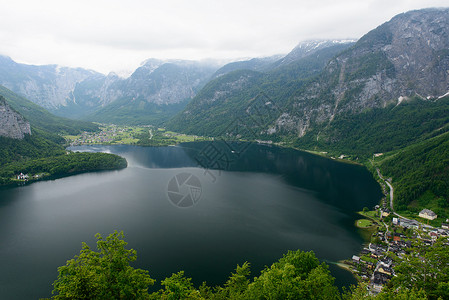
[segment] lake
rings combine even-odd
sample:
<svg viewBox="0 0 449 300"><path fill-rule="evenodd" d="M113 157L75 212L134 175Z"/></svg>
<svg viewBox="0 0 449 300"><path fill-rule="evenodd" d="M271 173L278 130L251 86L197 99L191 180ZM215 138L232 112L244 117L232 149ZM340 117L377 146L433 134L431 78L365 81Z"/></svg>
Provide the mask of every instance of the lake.
<svg viewBox="0 0 449 300"><path fill-rule="evenodd" d="M254 144L216 145L208 142L186 144L174 147L100 146L81 146L69 148L74 151L99 151L118 154L128 159L128 168L118 171L88 173L49 181L43 181L20 187L0 190L0 299L34 299L51 296L52 284L57 277L57 268L79 253L83 241L95 248L95 234L99 231L104 237L115 230L123 230L129 247L137 250L138 259L133 266L149 270L151 277L160 280L182 269L197 285L206 280L211 285L223 283L239 263L251 262L252 276L257 276L263 267L276 261L289 250L313 250L318 258L328 263L339 287L356 282L351 274L335 266L331 263L350 257L361 249L363 241L353 224L357 217L355 212L378 204L381 197L380 187L364 167L343 163L294 150Z"/></svg>

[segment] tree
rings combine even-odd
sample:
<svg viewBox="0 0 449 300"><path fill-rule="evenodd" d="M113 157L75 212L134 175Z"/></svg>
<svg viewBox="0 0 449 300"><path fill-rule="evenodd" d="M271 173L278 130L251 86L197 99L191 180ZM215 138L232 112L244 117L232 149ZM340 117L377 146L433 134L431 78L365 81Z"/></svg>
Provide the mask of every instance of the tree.
<svg viewBox="0 0 449 300"><path fill-rule="evenodd" d="M427 300L428 298L426 294L423 290L418 290L414 288L412 289L400 288L395 290L391 289L387 289L383 291L374 299L385 300Z"/></svg>
<svg viewBox="0 0 449 300"><path fill-rule="evenodd" d="M262 272L260 276L255 278L253 282L249 285L246 295L246 299L339 299L339 294L338 289L334 284L334 279L330 274L328 267L324 263L320 264L312 251L308 252L298 251L290 251L270 267L265 268Z"/></svg>
<svg viewBox="0 0 449 300"><path fill-rule="evenodd" d="M372 294L366 282L359 282L357 286L352 285L349 290L344 289L342 296L342 300L399 300L426 300L428 299L424 291L415 289L414 288L410 290L405 288L391 289L383 289L381 293L377 295Z"/></svg>
<svg viewBox="0 0 449 300"><path fill-rule="evenodd" d="M410 290L415 289L424 291L429 299L437 299L440 297L444 299L449 299L449 252L443 240L439 240L431 247L423 247L414 251L409 256L408 254L395 269L397 275L390 281L393 289L405 288Z"/></svg>
<svg viewBox="0 0 449 300"><path fill-rule="evenodd" d="M95 236L97 239L97 251L93 251L86 243L82 243L82 249L79 255L76 255L74 259L68 260L66 265L58 268L59 275L57 279L53 284L54 287L53 294L56 294L53 299L144 299L148 298L148 286L154 284L154 280L149 276L148 271L133 268L128 264L137 260L136 251L132 249L128 250L124 247L128 244L123 240L124 236L123 232L119 232L115 231L104 240L98 232Z"/></svg>
<svg viewBox="0 0 449 300"><path fill-rule="evenodd" d="M155 293L151 296L155 299L165 299L169 300L186 299L201 299L199 291L196 290L191 282L192 279L184 276L184 271L180 271L177 273L172 274L172 276L165 279L160 283L165 286L165 290L160 290L159 293Z"/></svg>
<svg viewBox="0 0 449 300"><path fill-rule="evenodd" d="M250 265L247 261L241 266L237 265L236 270L235 268L235 273L231 273L230 277L225 283L224 287L218 287L216 293L215 298L220 299L244 299L245 292L247 291L250 282L249 278L250 274Z"/></svg>

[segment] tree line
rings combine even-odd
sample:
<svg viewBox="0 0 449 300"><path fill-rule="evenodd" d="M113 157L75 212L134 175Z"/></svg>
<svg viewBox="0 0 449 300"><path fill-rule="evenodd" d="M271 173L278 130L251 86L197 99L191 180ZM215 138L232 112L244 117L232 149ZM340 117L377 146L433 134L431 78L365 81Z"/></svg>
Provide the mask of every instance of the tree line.
<svg viewBox="0 0 449 300"><path fill-rule="evenodd" d="M149 292L149 287L155 284L155 280L150 277L148 270L136 269L129 265L138 258L135 250L125 248L124 233L116 231L104 239L101 235L97 234L97 249L93 250L83 242L80 254L67 261L66 265L58 268L59 275L53 284L53 299L344 299L447 299L449 295L449 254L443 241L439 241L432 247L428 247L424 250L420 249L420 257L412 251L396 269L397 275L379 295L372 295L363 283L341 291L337 288L326 264L320 263L313 252L289 251L276 262L262 270L258 276L251 277L250 263L246 262L236 267L223 285L212 287L204 283L198 287L194 286L191 279L182 271L175 273L161 281L161 290Z"/></svg>
<svg viewBox="0 0 449 300"><path fill-rule="evenodd" d="M16 182L15 178L19 173L27 174L59 177L83 172L107 170L126 168L127 160L117 155L105 153L69 152L67 154L27 160L26 161L10 163L2 167L0 171L0 184L10 184Z"/></svg>

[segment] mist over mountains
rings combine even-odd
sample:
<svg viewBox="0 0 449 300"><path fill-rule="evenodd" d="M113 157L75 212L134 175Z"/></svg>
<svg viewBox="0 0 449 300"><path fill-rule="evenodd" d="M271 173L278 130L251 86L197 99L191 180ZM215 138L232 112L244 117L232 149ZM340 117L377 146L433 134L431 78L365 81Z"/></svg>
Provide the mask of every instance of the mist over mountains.
<svg viewBox="0 0 449 300"><path fill-rule="evenodd" d="M232 133L225 130L230 120L237 116L244 122L242 126L262 138L271 140L296 139L329 143L338 142L341 131L334 125L347 116L357 116L368 111L406 103L416 98L425 101L435 101L449 92L449 9L425 9L401 14L369 32L358 40L315 40L300 42L289 54L232 62L222 66L215 62L197 61L148 59L127 78L120 77L115 74L104 75L94 71L76 68L63 68L55 65L33 66L16 63L7 57L0 57L0 84L60 116L107 123L164 125L175 131L213 136ZM248 108L262 93L269 103L275 103L281 113L275 116L270 114L270 119L261 126L252 124L253 118Z"/></svg>
<svg viewBox="0 0 449 300"><path fill-rule="evenodd" d="M148 59L127 78L123 78L113 73L106 75L90 70L76 68L60 67L56 65L35 66L17 63L8 57L0 56L0 84L58 115L74 118L105 122L114 122L121 123L133 120L133 116L139 115L136 122L141 124L155 122L160 123L175 115L211 80L237 70L250 70L266 72L275 69L279 69L321 49L337 44L345 44L352 41L330 41L319 40L302 42L287 56L283 55L232 62L222 66L219 61L211 60L197 61ZM321 63L326 63L324 58Z"/></svg>

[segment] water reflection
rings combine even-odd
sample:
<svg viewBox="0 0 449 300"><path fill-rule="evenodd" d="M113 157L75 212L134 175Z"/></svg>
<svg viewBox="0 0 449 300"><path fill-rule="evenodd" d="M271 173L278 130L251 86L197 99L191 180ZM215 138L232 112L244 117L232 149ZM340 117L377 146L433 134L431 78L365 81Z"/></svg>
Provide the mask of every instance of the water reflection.
<svg viewBox="0 0 449 300"><path fill-rule="evenodd" d="M303 189L316 191L319 195L318 197L328 203L345 210L360 211L366 204L363 199L379 199L381 196L378 184L372 179L372 175L362 166L345 164L305 152L265 145L253 145L245 148L245 152L241 156L231 152L227 146L221 143L213 144L223 152L227 151L228 164L213 164L209 171L218 178L223 173L218 170L242 172L263 173L280 175L287 184ZM149 156L148 148L128 146L114 146L113 152L126 157L130 166L138 166L150 168L166 168L199 167L207 170L207 165L201 165L198 161L201 152L211 142L202 142L198 143L188 143L175 147L152 148ZM107 148L101 146L73 148L82 151L103 151ZM213 178L205 172L202 180L212 182ZM376 200L368 202L376 204ZM346 198L342 202L341 198Z"/></svg>
<svg viewBox="0 0 449 300"><path fill-rule="evenodd" d="M355 211L376 204L380 197L380 189L369 173L361 167L339 163L301 152L273 147L251 145L244 154L234 158L225 171L214 170L218 177L214 183L204 169L198 167L197 157L204 147L205 143L193 143L177 147L147 148L131 146L98 146L73 148L82 151L108 151L127 157L129 168L118 171L90 173L0 191L0 264L2 268L0 275L0 295L6 299L33 299L50 296L52 283L57 277L57 267L79 252L82 240L94 247L94 233L108 234L114 230L124 230L129 246L139 251L136 266L150 271L150 275L159 281L182 269L198 284L205 280L210 284L222 284L237 265L249 260L252 265L252 275L256 276L262 268L278 259L289 249L313 250L321 260L334 261L349 257L361 247L361 239L354 229ZM191 173L199 179L202 187L201 199L194 207L181 209L170 203L167 195L169 180L181 173ZM337 284L342 285L355 282L349 273L333 268L332 272L337 278Z"/></svg>

